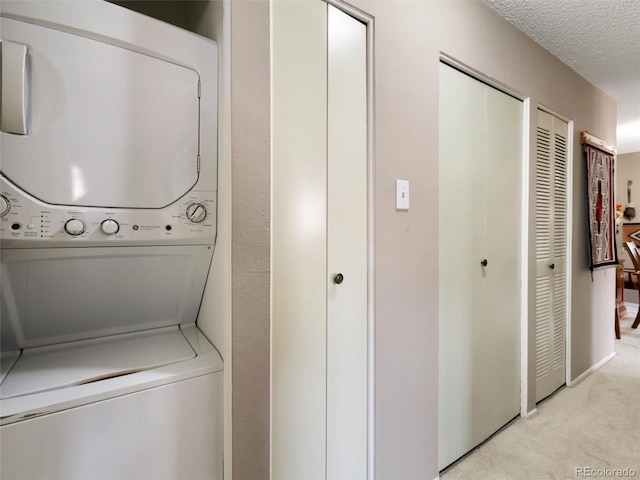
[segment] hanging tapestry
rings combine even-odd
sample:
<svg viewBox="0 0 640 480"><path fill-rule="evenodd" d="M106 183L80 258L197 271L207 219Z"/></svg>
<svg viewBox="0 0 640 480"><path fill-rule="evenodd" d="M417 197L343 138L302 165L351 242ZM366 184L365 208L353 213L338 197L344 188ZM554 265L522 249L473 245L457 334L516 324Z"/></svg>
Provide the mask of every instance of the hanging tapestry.
<svg viewBox="0 0 640 480"><path fill-rule="evenodd" d="M585 155L587 162L587 188L589 212L588 216L590 232L590 269L618 264L615 239L614 184L613 186L614 170L614 156L589 145L584 145Z"/></svg>

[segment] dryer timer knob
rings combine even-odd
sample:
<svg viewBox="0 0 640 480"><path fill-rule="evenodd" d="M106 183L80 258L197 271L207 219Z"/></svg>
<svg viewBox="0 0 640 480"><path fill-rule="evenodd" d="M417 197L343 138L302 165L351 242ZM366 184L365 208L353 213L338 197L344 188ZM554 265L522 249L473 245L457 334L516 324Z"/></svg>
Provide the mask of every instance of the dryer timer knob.
<svg viewBox="0 0 640 480"><path fill-rule="evenodd" d="M200 203L192 203L187 207L186 211L186 215L189 220L194 223L202 223L206 219L207 213L206 207Z"/></svg>
<svg viewBox="0 0 640 480"><path fill-rule="evenodd" d="M85 230L85 224L81 220L77 219L71 219L66 222L64 227L66 232L70 235L75 236L81 235Z"/></svg>
<svg viewBox="0 0 640 480"><path fill-rule="evenodd" d="M0 195L0 217L2 217L6 215L9 211L11 206L9 201L4 195Z"/></svg>
<svg viewBox="0 0 640 480"><path fill-rule="evenodd" d="M119 230L120 226L118 222L112 219L106 219L101 223L100 227L103 233L107 235L111 235L116 234Z"/></svg>

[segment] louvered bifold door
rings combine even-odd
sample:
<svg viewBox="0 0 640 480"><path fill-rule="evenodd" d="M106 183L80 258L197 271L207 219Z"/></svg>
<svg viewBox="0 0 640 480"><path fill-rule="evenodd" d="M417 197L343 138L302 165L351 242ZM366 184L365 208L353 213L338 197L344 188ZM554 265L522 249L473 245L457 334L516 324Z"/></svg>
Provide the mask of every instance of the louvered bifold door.
<svg viewBox="0 0 640 480"><path fill-rule="evenodd" d="M568 125L562 120L538 109L536 191L536 402L545 398L565 383L567 292L567 159L567 141Z"/></svg>

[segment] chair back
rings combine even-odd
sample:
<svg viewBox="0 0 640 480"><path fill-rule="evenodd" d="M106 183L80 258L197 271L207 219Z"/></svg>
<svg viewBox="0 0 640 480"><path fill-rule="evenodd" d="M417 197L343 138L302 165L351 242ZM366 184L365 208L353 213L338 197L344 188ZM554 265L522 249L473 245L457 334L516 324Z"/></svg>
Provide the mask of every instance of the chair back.
<svg viewBox="0 0 640 480"><path fill-rule="evenodd" d="M636 246L635 242L631 241L626 241L624 246L632 261L634 270L639 271L640 269L640 253L637 246Z"/></svg>

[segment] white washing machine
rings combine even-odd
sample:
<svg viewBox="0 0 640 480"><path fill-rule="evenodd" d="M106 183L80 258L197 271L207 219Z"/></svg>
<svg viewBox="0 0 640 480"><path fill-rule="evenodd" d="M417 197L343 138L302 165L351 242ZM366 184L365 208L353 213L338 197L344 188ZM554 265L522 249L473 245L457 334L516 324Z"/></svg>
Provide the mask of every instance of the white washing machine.
<svg viewBox="0 0 640 480"><path fill-rule="evenodd" d="M103 1L1 1L2 81L0 207L1 382L0 405L1 479L28 479L222 479L222 358L195 324L211 264L216 234L217 149L217 46L209 40Z"/></svg>

